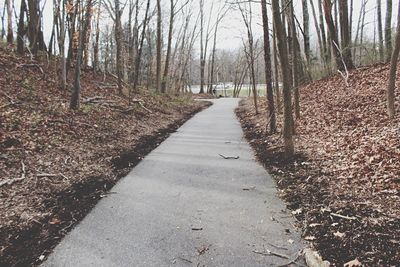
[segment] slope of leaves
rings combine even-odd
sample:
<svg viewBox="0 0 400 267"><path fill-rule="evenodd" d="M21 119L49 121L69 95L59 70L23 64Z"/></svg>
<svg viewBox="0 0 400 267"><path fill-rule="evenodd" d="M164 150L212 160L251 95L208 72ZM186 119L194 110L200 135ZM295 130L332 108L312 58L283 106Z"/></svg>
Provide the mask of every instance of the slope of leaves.
<svg viewBox="0 0 400 267"><path fill-rule="evenodd" d="M114 76L96 74L91 69L82 72L82 108L78 111L72 111L68 108L70 93L59 89L55 71L56 61L32 60L28 57L20 58L0 47L0 185L0 266L27 266L40 263L38 257L48 252L91 208L111 187L119 178L125 174L143 157L193 114L206 106L204 102L192 101L190 97L159 96L144 92L133 97L143 102L130 104L125 98L117 96ZM68 81L72 83L72 75ZM8 180L10 184L2 184Z"/></svg>
<svg viewBox="0 0 400 267"><path fill-rule="evenodd" d="M396 89L396 109L398 114L395 119L389 120L386 111L386 87L389 65L378 65L354 71L350 74L348 88L340 75L320 80L301 88L301 119L296 121L296 130L295 143L297 154L291 161L285 161L283 157L283 142L280 133L270 136L266 134L267 117L265 113L255 116L251 100L243 101L237 112L247 137L257 152L259 158L276 178L280 193L301 223L305 240L311 241L324 257L334 265L340 266L349 261L357 259L367 266L396 266L400 261L400 92ZM262 99L262 107L266 111L266 102ZM282 115L278 120L282 126Z"/></svg>

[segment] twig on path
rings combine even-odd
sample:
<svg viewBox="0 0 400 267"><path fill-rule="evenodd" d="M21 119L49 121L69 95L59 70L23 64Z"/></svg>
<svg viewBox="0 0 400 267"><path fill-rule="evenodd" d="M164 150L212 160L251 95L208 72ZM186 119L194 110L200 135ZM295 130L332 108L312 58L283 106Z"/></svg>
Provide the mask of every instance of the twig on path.
<svg viewBox="0 0 400 267"><path fill-rule="evenodd" d="M330 213L330 215L336 217L349 220L357 220L357 218L353 216L347 216L335 213Z"/></svg>
<svg viewBox="0 0 400 267"><path fill-rule="evenodd" d="M70 179L63 174L61 173L56 174L46 173L42 173L35 175L39 178L44 177L61 177L67 180L68 180Z"/></svg>
<svg viewBox="0 0 400 267"><path fill-rule="evenodd" d="M287 250L288 250L286 247L278 246L271 243L268 243L269 245L278 249Z"/></svg>
<svg viewBox="0 0 400 267"><path fill-rule="evenodd" d="M7 179L3 181L0 182L0 187L4 186L5 185L10 185L14 183L25 179L26 174L25 165L23 161L21 161L22 171L21 177L19 178Z"/></svg>
<svg viewBox="0 0 400 267"><path fill-rule="evenodd" d="M224 159L238 159L241 157L238 156L234 156L236 157L232 156L227 156L220 154L218 155Z"/></svg>
<svg viewBox="0 0 400 267"><path fill-rule="evenodd" d="M179 259L188 263L192 263L193 262L189 260L182 257L177 257L173 259L172 260L174 264L178 258Z"/></svg>
<svg viewBox="0 0 400 267"><path fill-rule="evenodd" d="M259 254L265 256L275 256L286 259L290 259L289 256L275 252L271 251L267 249L265 252L255 251L251 251L254 253Z"/></svg>
<svg viewBox="0 0 400 267"><path fill-rule="evenodd" d="M191 230L196 231L200 231L204 229L201 227L192 227Z"/></svg>
<svg viewBox="0 0 400 267"><path fill-rule="evenodd" d="M291 266L289 265L294 264L299 266L303 266L305 265L296 262L300 256L300 251L299 251L294 259L289 261L289 262L286 263L278 266L278 267L282 267Z"/></svg>

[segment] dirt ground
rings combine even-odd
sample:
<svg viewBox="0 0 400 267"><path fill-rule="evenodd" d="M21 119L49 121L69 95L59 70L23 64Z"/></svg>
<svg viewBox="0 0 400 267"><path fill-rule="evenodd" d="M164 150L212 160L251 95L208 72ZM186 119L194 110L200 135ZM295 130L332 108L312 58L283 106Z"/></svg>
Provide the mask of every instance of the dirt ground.
<svg viewBox="0 0 400 267"><path fill-rule="evenodd" d="M27 57L19 58L5 50L0 48L0 236L0 266L28 266L41 264L42 255L47 255L66 233L89 212L99 199L106 197L117 180L128 173L141 159L194 114L210 104L206 102L193 101L191 96L162 96L143 91L139 94L133 95L134 103L129 104L127 98L118 96L115 77L98 74L89 69L82 72L82 108L78 111L72 111L68 108L70 93L59 88L54 70L56 62L34 61Z"/></svg>
<svg viewBox="0 0 400 267"><path fill-rule="evenodd" d="M282 114L278 119L279 133L268 136L266 129L267 120L265 99L261 99L261 114L255 115L252 100L243 101L237 111L247 138L255 149L259 159L276 179L280 195L284 198L298 220L304 238L312 243L333 266L339 266L356 259L366 266L398 266L400 258L400 92L396 89L396 103L397 117L389 121L386 111L386 87L389 65L377 65L353 71L350 75L347 87L342 77L338 75L315 82L300 89L301 97L301 118L296 121L295 147L297 152L293 159L285 160L283 156L283 142L281 134Z"/></svg>

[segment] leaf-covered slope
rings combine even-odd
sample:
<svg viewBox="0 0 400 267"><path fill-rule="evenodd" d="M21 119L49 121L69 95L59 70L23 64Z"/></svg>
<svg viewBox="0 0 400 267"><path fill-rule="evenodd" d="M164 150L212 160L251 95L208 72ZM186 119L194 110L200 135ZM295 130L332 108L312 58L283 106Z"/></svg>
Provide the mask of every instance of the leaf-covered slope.
<svg viewBox="0 0 400 267"><path fill-rule="evenodd" d="M282 140L280 134L269 136L265 132L267 120L266 114L254 115L251 101L243 102L238 112L247 136L253 144L259 157L272 173L276 175L282 196L287 199L291 208L296 209L296 217L301 220L305 238L313 241L323 256L339 266L348 261L358 258L365 264L371 266L397 264L400 260L400 91L396 88L396 109L398 114L395 119L389 120L386 111L386 86L389 68L387 65L378 65L353 71L350 75L347 87L343 78L339 75L323 79L301 88L301 119L296 121L295 147L298 153L293 162L285 162L282 157ZM335 216L335 214L343 215L354 219L348 219ZM263 109L267 105L263 99ZM278 118L281 126L282 116Z"/></svg>

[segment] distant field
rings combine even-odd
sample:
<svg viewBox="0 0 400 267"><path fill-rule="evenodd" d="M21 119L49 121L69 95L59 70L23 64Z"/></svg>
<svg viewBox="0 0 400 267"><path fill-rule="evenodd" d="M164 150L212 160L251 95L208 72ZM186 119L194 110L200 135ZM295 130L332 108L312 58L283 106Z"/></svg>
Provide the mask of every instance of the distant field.
<svg viewBox="0 0 400 267"><path fill-rule="evenodd" d="M232 97L233 95L233 87L230 87L225 89L219 88L217 90L217 95L220 96ZM251 85L243 85L239 96L241 97L245 97L252 96L252 92ZM257 92L259 96L264 96L265 94L265 84L260 84L258 85L257 86ZM191 87L192 92L196 94L197 92L198 94L200 90L200 86L199 85L195 85ZM250 90L250 95L249 93Z"/></svg>

